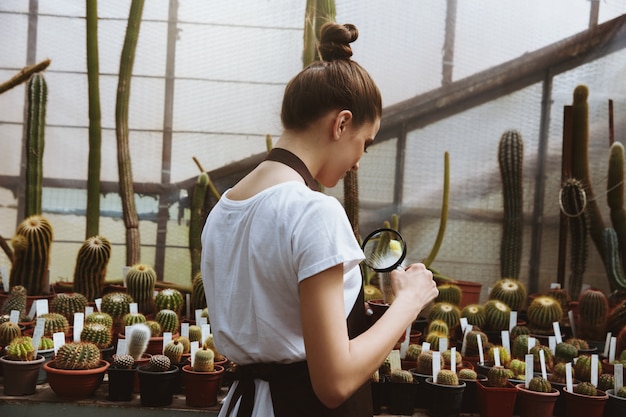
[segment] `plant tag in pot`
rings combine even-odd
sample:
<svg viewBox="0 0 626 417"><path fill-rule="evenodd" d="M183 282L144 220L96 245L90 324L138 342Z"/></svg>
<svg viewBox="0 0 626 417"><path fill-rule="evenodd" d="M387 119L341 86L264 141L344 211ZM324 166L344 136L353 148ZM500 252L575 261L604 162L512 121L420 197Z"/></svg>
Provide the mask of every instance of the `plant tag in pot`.
<svg viewBox="0 0 626 417"><path fill-rule="evenodd" d="M83 329L84 323L84 313L80 312L75 312L74 315L73 335L73 339L76 343L80 341L80 336Z"/></svg>
<svg viewBox="0 0 626 417"><path fill-rule="evenodd" d="M517 324L517 311L512 311L510 312L509 323L509 329L507 330L511 331Z"/></svg>
<svg viewBox="0 0 626 417"><path fill-rule="evenodd" d="M539 350L540 364L541 368L542 376L544 380L547 380L547 373L546 366L545 355L543 350Z"/></svg>
<svg viewBox="0 0 626 417"><path fill-rule="evenodd" d="M572 368L572 364L573 363L570 362L566 363L566 388L568 392L573 392L573 387Z"/></svg>
<svg viewBox="0 0 626 417"><path fill-rule="evenodd" d="M526 354L525 357L525 387L528 388L529 386L530 380L533 378L534 374L534 358L533 354Z"/></svg>
<svg viewBox="0 0 626 417"><path fill-rule="evenodd" d="M477 343L477 347L479 355L479 363L482 365L484 365L484 355L482 343L482 338L479 336L477 336L476 341Z"/></svg>
<svg viewBox="0 0 626 417"><path fill-rule="evenodd" d="M623 379L624 372L623 374L623 364L621 363L616 363L614 367L614 384L615 392L616 392L622 387L624 382Z"/></svg>
<svg viewBox="0 0 626 417"><path fill-rule="evenodd" d="M36 359L37 357L39 344L42 337L44 333L45 319L43 318L37 318L36 324L33 333L32 341L34 349L35 349L34 356Z"/></svg>
<svg viewBox="0 0 626 417"><path fill-rule="evenodd" d="M591 354L591 381L590 381L593 385L597 387L598 383L598 356L597 354L593 354L592 356Z"/></svg>
<svg viewBox="0 0 626 417"><path fill-rule="evenodd" d="M551 323L553 324L554 334L556 339L556 343L562 343L562 335L558 321Z"/></svg>
<svg viewBox="0 0 626 417"><path fill-rule="evenodd" d="M616 351L616 337L611 337L610 341L609 356L608 354L609 363L613 363L615 361Z"/></svg>
<svg viewBox="0 0 626 417"><path fill-rule="evenodd" d="M510 343L510 336L509 331L506 330L502 330L501 333L502 346L510 353L511 352Z"/></svg>
<svg viewBox="0 0 626 417"><path fill-rule="evenodd" d="M494 365L497 366L501 366L500 353L499 349L497 348L496 347L493 351L494 361Z"/></svg>
<svg viewBox="0 0 626 417"><path fill-rule="evenodd" d="M432 356L432 373L433 381L437 381L436 380L437 375L441 369L441 353L437 351L433 351Z"/></svg>
<svg viewBox="0 0 626 417"><path fill-rule="evenodd" d="M604 353L603 351L604 357L608 358L609 356L609 349L612 333L613 332L608 332L606 336L604 348Z"/></svg>
<svg viewBox="0 0 626 417"><path fill-rule="evenodd" d="M191 365L193 368L195 357L196 351L200 350L199 349L199 342L197 341L193 341L190 345L190 353Z"/></svg>

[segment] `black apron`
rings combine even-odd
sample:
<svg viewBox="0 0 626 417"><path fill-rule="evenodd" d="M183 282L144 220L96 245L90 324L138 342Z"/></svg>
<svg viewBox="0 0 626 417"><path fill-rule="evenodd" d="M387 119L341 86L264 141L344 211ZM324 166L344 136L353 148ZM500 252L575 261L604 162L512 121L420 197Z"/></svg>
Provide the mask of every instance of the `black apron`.
<svg viewBox="0 0 626 417"><path fill-rule="evenodd" d="M236 417L247 417L251 416L254 404L255 390L254 379L262 379L269 382L275 417L371 417L373 413L370 382L367 382L340 406L334 409L329 409L318 399L313 390L306 361L289 364L254 364L236 367L235 378L239 381L230 402L227 416L234 416L232 411L237 401L241 399L239 409ZM284 163L297 171L304 179L308 187L315 191L319 190L318 185L303 162L297 156L286 150L279 148L273 148L265 159ZM350 340L368 329L369 323L365 314L363 286L347 319L347 325Z"/></svg>

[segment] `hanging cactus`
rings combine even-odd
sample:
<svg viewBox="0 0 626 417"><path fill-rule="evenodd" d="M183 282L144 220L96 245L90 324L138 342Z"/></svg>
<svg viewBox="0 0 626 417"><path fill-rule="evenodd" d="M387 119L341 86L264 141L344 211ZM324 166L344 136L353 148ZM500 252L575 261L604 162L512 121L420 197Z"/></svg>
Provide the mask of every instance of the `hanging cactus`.
<svg viewBox="0 0 626 417"><path fill-rule="evenodd" d="M25 287L29 295L33 296L40 295L44 295L49 293L49 269L50 249L53 238L53 230L51 225L47 219L38 215L34 215L25 219L18 227L15 235L12 241L14 252L14 261L11 268L9 286L11 288L17 285L21 285Z"/></svg>
<svg viewBox="0 0 626 417"><path fill-rule="evenodd" d="M205 219L205 211L204 209L209 181L209 177L206 172L202 172L198 177L193 190L190 208L189 235L189 247L191 259L191 278L193 279L196 275L200 273L201 249L201 235Z"/></svg>
<svg viewBox="0 0 626 417"><path fill-rule="evenodd" d="M28 106L26 144L26 175L25 198L25 217L42 214L42 207L43 169L44 138L47 95L47 85L42 73L38 73L33 75L29 81L28 88Z"/></svg>
<svg viewBox="0 0 626 417"><path fill-rule="evenodd" d="M588 253L588 243L587 238L589 230L589 219L588 215L589 205L588 196L581 181L575 178L571 178L566 180L562 187L560 200L562 205L562 211L567 216L569 229L571 237L570 266L569 292L573 298L577 299L581 291Z"/></svg>
<svg viewBox="0 0 626 417"><path fill-rule="evenodd" d="M139 263L132 266L129 270L126 276L127 288L128 293L138 305L138 311L144 314L149 314L153 313L155 309L154 302L154 292L157 279L157 275L153 268L146 264Z"/></svg>
<svg viewBox="0 0 626 417"><path fill-rule="evenodd" d="M580 337L587 340L599 341L604 340L606 335L607 321L609 310L609 303L607 298L603 291L594 289L588 289L581 294L579 300L578 314L579 318L579 327Z"/></svg>
<svg viewBox="0 0 626 417"><path fill-rule="evenodd" d="M107 238L100 236L92 236L84 242L78 252L74 274L74 291L83 294L89 301L93 301L98 298L102 298L102 289L104 285L107 269L111 254L111 244Z"/></svg>
<svg viewBox="0 0 626 417"><path fill-rule="evenodd" d="M501 136L498 149L498 158L503 188L503 197L504 213L503 230L500 253L501 278L509 278L518 279L521 267L523 215L523 140L520 133L515 130L508 130Z"/></svg>

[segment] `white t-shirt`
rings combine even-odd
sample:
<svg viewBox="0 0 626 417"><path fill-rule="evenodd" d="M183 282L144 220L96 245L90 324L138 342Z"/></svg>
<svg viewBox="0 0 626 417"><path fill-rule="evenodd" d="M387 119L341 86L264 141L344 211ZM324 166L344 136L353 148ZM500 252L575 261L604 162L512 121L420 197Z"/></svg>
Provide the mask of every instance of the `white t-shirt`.
<svg viewBox="0 0 626 417"><path fill-rule="evenodd" d="M300 182L292 181L273 186L247 200L237 201L228 199L228 192L224 193L209 215L202 234L202 273L212 331L217 349L236 364L263 363L289 363L305 360L305 353L301 324L298 288L299 282L338 264L344 265L344 286L345 318L350 313L361 287L361 276L358 264L364 257L342 206L335 198L309 189ZM266 381L256 380L255 416L273 416L269 387Z"/></svg>

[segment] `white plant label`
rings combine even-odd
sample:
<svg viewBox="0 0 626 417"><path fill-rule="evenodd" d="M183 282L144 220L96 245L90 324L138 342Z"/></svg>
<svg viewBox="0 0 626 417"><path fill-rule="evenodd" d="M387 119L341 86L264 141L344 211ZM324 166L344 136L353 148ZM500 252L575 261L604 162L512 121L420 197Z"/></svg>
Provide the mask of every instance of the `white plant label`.
<svg viewBox="0 0 626 417"><path fill-rule="evenodd" d="M433 381L437 381L436 380L437 375L441 369L441 353L437 351L433 351L432 356L432 373Z"/></svg>
<svg viewBox="0 0 626 417"><path fill-rule="evenodd" d="M58 332L53 334L54 353L57 354L59 348L65 344L65 334L62 332Z"/></svg>
<svg viewBox="0 0 626 417"><path fill-rule="evenodd" d="M623 368L624 365L621 363L616 363L614 366L614 374L615 392L616 392L622 387L624 383L623 378L624 373Z"/></svg>
<svg viewBox="0 0 626 417"><path fill-rule="evenodd" d="M172 341L172 333L170 332L164 332L163 335L163 340L162 353L163 353L167 344Z"/></svg>
<svg viewBox="0 0 626 417"><path fill-rule="evenodd" d="M209 324L203 324L201 327L201 332L202 342L204 343L207 339L211 333Z"/></svg>
<svg viewBox="0 0 626 417"><path fill-rule="evenodd" d="M127 341L128 340L124 339L119 338L117 344L116 353L118 356L127 354L128 353L127 346Z"/></svg>
<svg viewBox="0 0 626 417"><path fill-rule="evenodd" d="M181 323L181 336L187 338L189 337L189 328L190 324L186 322L185 323Z"/></svg>
<svg viewBox="0 0 626 417"><path fill-rule="evenodd" d="M38 299L40 300L36 300L36 312L37 316L40 316L44 314L48 314L49 311L48 306L48 300L46 299Z"/></svg>
<svg viewBox="0 0 626 417"><path fill-rule="evenodd" d="M201 325L199 324L202 317L202 309L196 309L195 312L195 320L197 325Z"/></svg>
<svg viewBox="0 0 626 417"><path fill-rule="evenodd" d="M566 363L566 387L567 391L572 392L573 392L573 387L572 368L572 364L573 363L570 362Z"/></svg>
<svg viewBox="0 0 626 417"><path fill-rule="evenodd" d="M606 339L605 338L604 353L603 351L604 357L608 357L609 355L609 349L612 332L607 332Z"/></svg>
<svg viewBox="0 0 626 417"><path fill-rule="evenodd" d="M576 327L575 323L574 312L571 310L568 311L568 316L572 333L573 338L577 337Z"/></svg>
<svg viewBox="0 0 626 417"><path fill-rule="evenodd" d="M456 347L452 347L451 350L451 356L450 367L452 372L455 373L456 373Z"/></svg>
<svg viewBox="0 0 626 417"><path fill-rule="evenodd" d="M129 312L132 314L137 314L138 312L138 304L136 303L130 303L129 306Z"/></svg>
<svg viewBox="0 0 626 417"><path fill-rule="evenodd" d="M493 351L494 361L494 365L497 366L501 366L500 352L498 348L496 346Z"/></svg>
<svg viewBox="0 0 626 417"><path fill-rule="evenodd" d="M525 357L525 387L528 388L530 380L533 378L534 372L534 358L533 354L526 354Z"/></svg>
<svg viewBox="0 0 626 417"><path fill-rule="evenodd" d="M609 363L613 363L615 361L616 351L616 337L611 337L610 342L609 354L608 359L609 359Z"/></svg>
<svg viewBox="0 0 626 417"><path fill-rule="evenodd" d="M20 315L20 311L16 310L12 310L10 311L9 322L14 324L18 324Z"/></svg>
<svg viewBox="0 0 626 417"><path fill-rule="evenodd" d="M479 356L479 363L482 365L484 365L484 355L482 343L482 339L479 335L476 340L477 340L477 345Z"/></svg>
<svg viewBox="0 0 626 417"><path fill-rule="evenodd" d="M78 312L74 313L73 335L73 339L76 343L80 341L80 336L84 326L84 313Z"/></svg>
<svg viewBox="0 0 626 417"><path fill-rule="evenodd" d="M547 372L546 365L545 354L543 350L539 350L540 364L542 375L543 379L547 380Z"/></svg>
<svg viewBox="0 0 626 417"><path fill-rule="evenodd" d="M592 356L591 354L591 381L590 381L593 385L597 387L598 383L598 356L597 354L593 354Z"/></svg>
<svg viewBox="0 0 626 417"><path fill-rule="evenodd" d="M192 341L190 345L190 354L191 364L193 368L193 366L196 352L199 350L199 342L197 341Z"/></svg>
<svg viewBox="0 0 626 417"><path fill-rule="evenodd" d="M448 339L444 337L440 337L442 338L439 338L439 352L445 352L447 349L448 351Z"/></svg>
<svg viewBox="0 0 626 417"><path fill-rule="evenodd" d="M554 333L556 340L556 344L561 343L563 342L562 337L562 335L559 323L558 321L552 323L553 325Z"/></svg>
<svg viewBox="0 0 626 417"><path fill-rule="evenodd" d="M511 353L510 342L510 336L509 331L505 330L502 330L501 332L501 336L502 344L503 348L507 350L507 352Z"/></svg>
<svg viewBox="0 0 626 417"><path fill-rule="evenodd" d="M510 312L509 323L509 331L511 331L517 324L517 311L512 311Z"/></svg>
<svg viewBox="0 0 626 417"><path fill-rule="evenodd" d="M426 342L423 342L422 347L422 352L425 352L430 351L430 343Z"/></svg>
<svg viewBox="0 0 626 417"><path fill-rule="evenodd" d="M557 344L555 336L549 336L548 339L548 346L550 350L553 355L555 354L556 344Z"/></svg>

